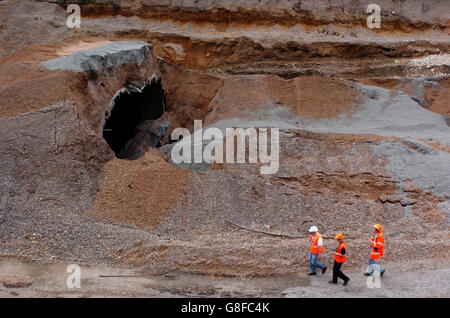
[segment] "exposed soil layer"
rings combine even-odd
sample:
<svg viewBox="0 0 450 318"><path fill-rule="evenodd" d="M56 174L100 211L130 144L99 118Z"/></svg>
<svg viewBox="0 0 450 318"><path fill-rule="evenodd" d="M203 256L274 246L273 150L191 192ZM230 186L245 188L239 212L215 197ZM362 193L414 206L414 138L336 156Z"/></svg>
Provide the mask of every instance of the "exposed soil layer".
<svg viewBox="0 0 450 318"><path fill-rule="evenodd" d="M309 19L304 20L296 16L296 2L280 4L282 8L278 8L273 3L262 10L259 4L253 3L253 9L246 9L247 3L230 8L220 8L221 4L211 4L207 1L189 5L183 4L161 7L144 5L138 1L104 4L100 3L83 5L83 30L70 30L65 27L65 20L67 15L61 7L47 3L26 0L6 3L3 8L5 37L4 41L7 45L0 52L3 57L28 44L50 41L41 38L41 33L55 29L50 40L55 42L84 38L88 35L113 40L128 39L149 41L154 44L156 54L171 62L191 68L212 68L247 63L258 63L266 61L300 61L313 58L328 58L353 59L357 58L416 57L448 51L448 42L442 39L448 36L448 31L437 26L437 22L443 20L438 24L444 26L447 22L440 12L445 12L445 4L440 3L423 7L420 2L409 4L396 4L390 1L382 5L383 9L393 7L383 18L386 22L380 30L376 29L369 30L364 24L366 20L364 2L359 10L353 3L348 10L346 3L304 3L300 6L311 7L303 12L307 15L318 16L328 22L324 25L308 24ZM282 20L290 21L281 13L286 11L293 15L296 24L283 27L283 23L261 26L257 23L265 19L247 20L245 24L240 23L239 16L241 12L262 13L269 17L278 17ZM22 16L21 27L40 30L35 37L12 36L18 32L19 26L10 16L21 14L24 10L30 12L36 12L37 20L27 16ZM413 29L408 32L401 32L403 14L414 23L434 26L423 31ZM221 28L220 15L221 10L229 10L229 27ZM174 16L167 20L157 16L159 10L165 10ZM110 6L124 10L123 14L110 16L109 10ZM212 14L210 23L201 22L202 14ZM138 18L144 12L154 12L156 17ZM390 19L397 20L394 32L388 28ZM415 14L426 9L426 14L420 15L420 20ZM341 12L331 18L330 13L334 10ZM188 23L177 19L182 17L189 19ZM342 24L339 21L340 16L348 21ZM128 17L127 10L134 13L132 17ZM98 12L97 16L90 14L91 10ZM394 9L396 16L388 16ZM357 27L352 26L353 21L358 21ZM189 14L198 10L203 13Z"/></svg>
<svg viewBox="0 0 450 318"><path fill-rule="evenodd" d="M270 61L255 63L246 63L235 65L224 66L219 69L214 69L208 70L211 74L222 75L226 74L237 75L266 74L273 74L283 78L293 78L306 75L309 76L313 75L351 79L363 82L368 78L379 81L388 80L428 77L437 80L448 75L450 70L448 64L443 64L415 65L413 62L417 59L411 58L381 59L365 58L360 58L351 60L314 58L303 61ZM430 58L434 57L448 59L449 57L445 55L429 55Z"/></svg>
<svg viewBox="0 0 450 318"><path fill-rule="evenodd" d="M278 25L291 26L300 23L313 26L330 24L330 22L347 26L365 26L368 14L366 14L367 4L363 1L324 1L318 4L313 1L286 1L279 3L268 1L241 1L226 3L220 3L209 1L201 1L187 2L177 1L168 5L153 4L143 1L129 2L125 1L112 3L108 1L97 1L97 4L88 4L83 7L83 13L89 17L98 17L115 15L130 16L138 16L145 19L175 20L184 23L212 23L226 27L233 25ZM382 7L383 27L386 31L399 30L405 32L417 31L435 28L448 28L446 17L441 15L439 9L445 8L445 4L434 1L431 5L420 6L417 0L410 7L395 1L382 1L378 4ZM416 20L411 16L418 13L408 10L418 9L426 16L424 21Z"/></svg>
<svg viewBox="0 0 450 318"><path fill-rule="evenodd" d="M144 31L140 33L128 30L110 33L111 38L133 38L137 36L155 44L155 53L171 62L190 68L204 69L228 67L234 65L253 63L258 63L266 61L278 62L282 63L324 58L329 59L337 58L347 60L366 58L371 59L375 58L380 59L382 63L385 58L401 58L416 57L448 51L448 43L435 43L428 41L414 41L378 43L374 42L355 42L339 39L339 41L325 40L317 42L294 40L280 42L272 39L270 45L265 45L246 36L214 39L194 39L184 36ZM182 51L181 56L169 48L178 45Z"/></svg>
<svg viewBox="0 0 450 318"><path fill-rule="evenodd" d="M271 75L252 75L224 79L221 87L209 106L209 113L206 118L206 125L212 124L224 119L237 117L246 118L248 114L259 114L264 111L262 107L275 105L287 107L293 114L311 118L334 118L343 114L351 115L352 107L358 100L357 93L348 86L345 81L314 76L307 77L305 76L287 80Z"/></svg>

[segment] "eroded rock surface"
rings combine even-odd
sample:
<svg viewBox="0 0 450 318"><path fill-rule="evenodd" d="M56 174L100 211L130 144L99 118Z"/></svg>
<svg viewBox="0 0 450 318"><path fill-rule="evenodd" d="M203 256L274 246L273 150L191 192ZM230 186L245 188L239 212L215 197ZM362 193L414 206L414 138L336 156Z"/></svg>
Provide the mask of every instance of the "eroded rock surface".
<svg viewBox="0 0 450 318"><path fill-rule="evenodd" d="M366 29L365 1L101 1L83 6L82 30L69 30L65 26L66 11L54 1L0 1L0 40L7 45L0 47L0 139L0 252L48 260L114 263L154 271L170 268L187 272L239 276L295 273L307 269L307 227L316 223L326 238L327 260L332 260L333 234L344 230L352 250L347 266L358 271L366 264L371 226L377 222L384 224L387 243L386 261L427 260L431 262L448 260L450 175L449 78L448 2L381 1L383 26L382 30ZM173 164L170 155L173 145L169 136L175 128L184 127L193 132L193 120L203 120L204 128L269 127L280 128L280 166L274 175L260 175L260 164ZM105 119L112 110L116 96L124 89L140 90L151 79L161 80L165 112L158 118L139 121L135 136L129 140L127 161L116 158L104 138ZM299 295L303 289L286 289L286 294Z"/></svg>

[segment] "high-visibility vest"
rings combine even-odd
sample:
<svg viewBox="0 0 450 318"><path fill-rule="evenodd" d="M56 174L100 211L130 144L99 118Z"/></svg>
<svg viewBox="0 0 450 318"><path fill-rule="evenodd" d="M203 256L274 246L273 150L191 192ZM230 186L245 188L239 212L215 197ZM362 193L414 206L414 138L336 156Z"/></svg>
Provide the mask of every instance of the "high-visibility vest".
<svg viewBox="0 0 450 318"><path fill-rule="evenodd" d="M317 233L317 234L313 236L312 234L310 237L310 249L311 253L315 254L319 254L319 249L318 244L319 238L322 238L321 234L319 233ZM325 252L324 245L322 245L321 249L321 253L323 253ZM322 240L323 243L323 238Z"/></svg>
<svg viewBox="0 0 450 318"><path fill-rule="evenodd" d="M371 242L371 246L370 259L373 260L377 259L383 256L384 256L384 252L385 242L384 235L380 232L378 233L372 237ZM375 252L374 248L378 248Z"/></svg>
<svg viewBox="0 0 450 318"><path fill-rule="evenodd" d="M339 243L334 256L334 260L338 263L344 263L346 260L347 248L346 243L345 242ZM340 254L342 253L342 249L345 249L346 253L346 254Z"/></svg>

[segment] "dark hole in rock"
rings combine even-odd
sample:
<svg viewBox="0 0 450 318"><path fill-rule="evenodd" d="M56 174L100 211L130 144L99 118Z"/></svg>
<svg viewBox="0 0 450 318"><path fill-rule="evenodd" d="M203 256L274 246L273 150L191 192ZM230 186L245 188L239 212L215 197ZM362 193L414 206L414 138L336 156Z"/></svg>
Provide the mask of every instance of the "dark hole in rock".
<svg viewBox="0 0 450 318"><path fill-rule="evenodd" d="M165 111L164 94L161 83L160 78L153 78L144 85L137 83L131 83L117 94L112 103L110 111L105 113L105 121L103 129L103 136L112 150L118 158L133 160L138 159L145 151L146 147L157 147L168 129L169 123L158 120Z"/></svg>

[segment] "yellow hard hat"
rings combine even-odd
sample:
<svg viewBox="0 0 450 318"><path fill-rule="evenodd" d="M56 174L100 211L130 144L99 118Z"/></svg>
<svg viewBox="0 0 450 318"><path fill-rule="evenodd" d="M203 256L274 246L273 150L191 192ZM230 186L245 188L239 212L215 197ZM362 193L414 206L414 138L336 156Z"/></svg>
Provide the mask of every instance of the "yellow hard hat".
<svg viewBox="0 0 450 318"><path fill-rule="evenodd" d="M340 239L344 239L344 234L340 233L338 233L335 237L336 240Z"/></svg>
<svg viewBox="0 0 450 318"><path fill-rule="evenodd" d="M374 225L374 229L375 229L379 231L383 230L382 229L382 225L378 224L376 224Z"/></svg>

